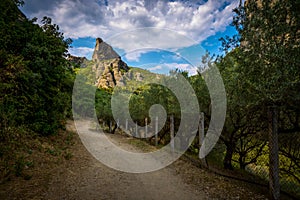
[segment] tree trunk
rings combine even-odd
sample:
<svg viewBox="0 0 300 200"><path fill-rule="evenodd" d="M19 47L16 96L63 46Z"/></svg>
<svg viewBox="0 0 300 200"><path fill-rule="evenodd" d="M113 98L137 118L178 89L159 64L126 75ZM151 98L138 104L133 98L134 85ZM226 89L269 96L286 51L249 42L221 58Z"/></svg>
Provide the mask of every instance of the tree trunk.
<svg viewBox="0 0 300 200"><path fill-rule="evenodd" d="M269 128L269 147L270 151L269 160L270 163L269 168L269 176L270 182L269 180L270 194L270 198L273 200L279 200L280 198L280 193L279 172L279 166L278 137L278 108L275 106L269 108L268 118Z"/></svg>
<svg viewBox="0 0 300 200"><path fill-rule="evenodd" d="M118 128L118 124L116 122L114 126L114 127L111 133L114 134L115 134L116 129Z"/></svg>
<svg viewBox="0 0 300 200"><path fill-rule="evenodd" d="M246 166L245 161L245 155L240 155L239 160L240 169L245 170Z"/></svg>
<svg viewBox="0 0 300 200"><path fill-rule="evenodd" d="M108 131L110 134L112 129L111 125L112 125L110 120L106 120L108 121L106 122L108 126L109 130Z"/></svg>
<svg viewBox="0 0 300 200"><path fill-rule="evenodd" d="M230 143L225 144L226 146L226 152L223 164L225 169L233 170L232 161L232 159L234 151L234 144Z"/></svg>

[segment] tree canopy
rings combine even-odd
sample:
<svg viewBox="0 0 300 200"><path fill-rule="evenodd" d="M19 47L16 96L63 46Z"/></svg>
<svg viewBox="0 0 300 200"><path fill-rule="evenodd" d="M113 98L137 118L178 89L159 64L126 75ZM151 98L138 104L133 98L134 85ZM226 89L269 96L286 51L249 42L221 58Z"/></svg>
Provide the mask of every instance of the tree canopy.
<svg viewBox="0 0 300 200"><path fill-rule="evenodd" d="M70 108L71 93L73 78L73 72L65 58L67 52L71 41L70 39L65 39L59 29L58 25L52 23L51 18L45 17L41 20L41 27L34 22L38 19L28 20L16 5L21 5L22 1L3 0L0 4L1 13L0 18L0 80L1 84L0 91L0 122L1 130L5 130L9 126L20 126L24 125L37 132L43 135L53 134L62 126L62 121L66 116L67 112Z"/></svg>

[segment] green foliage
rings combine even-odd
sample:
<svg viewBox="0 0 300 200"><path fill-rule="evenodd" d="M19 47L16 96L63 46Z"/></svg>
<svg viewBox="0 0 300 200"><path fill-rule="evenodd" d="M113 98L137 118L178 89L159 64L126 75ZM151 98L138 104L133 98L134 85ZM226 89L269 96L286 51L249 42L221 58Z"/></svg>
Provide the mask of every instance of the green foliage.
<svg viewBox="0 0 300 200"><path fill-rule="evenodd" d="M42 25L40 26L35 23L37 19L29 20L20 12L17 6L23 5L23 1L15 0L2 0L0 3L0 64L0 157L1 165L0 170L1 182L4 180L9 180L11 173L17 176L21 176L26 180L31 179L31 175L25 173L26 169L33 166L33 160L28 160L28 156L34 156L36 148L40 148L38 139L36 140L37 135L41 136L45 136L57 133L64 124L66 117L70 116L71 106L71 95L74 77L72 70L65 58L71 40L67 39L65 40L57 25L51 23L51 19L46 17L41 21Z"/></svg>
<svg viewBox="0 0 300 200"><path fill-rule="evenodd" d="M144 119L146 118L150 119L149 112L151 106L155 104L159 104L163 106L169 116L172 114L179 118L180 116L180 109L178 101L174 94L167 88L161 85L155 84L151 84L139 88L138 90L134 91L132 95L131 94L130 104L129 106L131 115L134 121L139 121L143 123Z"/></svg>
<svg viewBox="0 0 300 200"><path fill-rule="evenodd" d="M1 120L0 125L1 129L5 129L11 126L16 126L25 125L42 135L47 135L55 133L62 125L62 121L70 113L72 84L74 75L65 58L71 40L65 40L57 25L53 24L50 18L44 17L41 26L35 24L36 19L32 20L28 20L18 9L15 3L22 3L22 1L17 1L5 0L0 3L1 12L0 17L0 83L0 116Z"/></svg>
<svg viewBox="0 0 300 200"><path fill-rule="evenodd" d="M96 87L89 84L88 85L88 80L84 75L78 74L77 73L76 80L76 81L74 85L73 94L73 101L72 99L73 107L73 112L76 116L87 117L93 117L94 110L95 106L95 95Z"/></svg>
<svg viewBox="0 0 300 200"><path fill-rule="evenodd" d="M278 1L263 1L260 5L255 1L248 1L247 6L238 8L235 22L236 26L242 27L239 31L240 37L240 54L239 79L244 80L244 88L249 88L249 91L255 100L256 104L264 103L269 104L283 105L288 106L299 100L300 97L298 91L300 87L300 72L299 67L300 41L299 36L300 18L299 13L294 9L299 8L299 2L291 0L287 1L280 0Z"/></svg>
<svg viewBox="0 0 300 200"><path fill-rule="evenodd" d="M93 68L95 64L93 61L88 61L85 68L78 69L77 75L78 74L79 74L87 78L86 83L91 84L89 85L94 85L94 84L96 80L95 71L94 73Z"/></svg>
<svg viewBox="0 0 300 200"><path fill-rule="evenodd" d="M101 120L108 121L113 120L112 112L111 107L111 100L112 92L108 89L107 89L100 88L96 90L95 99L95 104L96 112L98 119L103 119Z"/></svg>
<svg viewBox="0 0 300 200"><path fill-rule="evenodd" d="M296 144L300 137L299 103L300 97L299 93L300 85L300 70L299 66L300 44L299 30L300 24L299 6L299 1L290 0L286 1L281 0L277 1L258 1L250 0L235 9L235 15L233 20L233 24L238 31L238 35L233 37L227 37L222 39L224 49L227 53L225 57L219 59L217 65L222 74L228 97L227 116L225 127L221 139L226 146L226 151L225 160L236 160L242 169L243 168L253 162L256 166L266 167L268 158L266 149L268 125L267 113L270 106L276 106L279 110L279 143L281 176L286 180L289 176L289 180L295 183L299 182L299 145ZM226 157L229 153L231 156Z"/></svg>

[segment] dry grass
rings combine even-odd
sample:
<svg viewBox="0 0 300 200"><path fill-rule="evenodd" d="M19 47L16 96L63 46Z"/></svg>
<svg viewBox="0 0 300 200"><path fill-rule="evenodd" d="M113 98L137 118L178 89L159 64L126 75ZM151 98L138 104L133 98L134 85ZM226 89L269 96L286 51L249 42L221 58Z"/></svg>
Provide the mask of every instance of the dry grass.
<svg viewBox="0 0 300 200"><path fill-rule="evenodd" d="M70 148L74 143L73 137L75 136L73 132L61 130L58 134L52 136L44 137L39 136L36 134L20 129L19 129L9 131L10 137L7 137L6 141L1 141L0 152L1 152L0 161L0 199L7 199L22 198L33 199L40 194L47 190L47 184L51 178L51 174L53 170L62 165L73 156L71 152Z"/></svg>

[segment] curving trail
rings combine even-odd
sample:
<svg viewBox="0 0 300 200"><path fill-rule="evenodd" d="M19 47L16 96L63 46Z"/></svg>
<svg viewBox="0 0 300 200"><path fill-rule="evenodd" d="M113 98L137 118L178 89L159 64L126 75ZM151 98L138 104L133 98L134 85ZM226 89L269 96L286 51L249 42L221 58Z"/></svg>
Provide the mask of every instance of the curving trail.
<svg viewBox="0 0 300 200"><path fill-rule="evenodd" d="M169 166L159 171L141 174L134 174L117 171L104 165L94 158L86 149L76 133L76 142L72 149L73 158L67 162L65 166L55 169L50 178L48 184L47 189L39 199L95 199L112 200L117 199L124 200L139 200L143 199L148 200L160 200L167 199L178 200L209 199L266 199L266 196L252 189L252 186L242 184L216 175L196 167L186 160L180 159ZM136 152L142 152L141 148L132 145L129 141L133 141L134 139L116 134L115 135L107 134L111 141L122 148L129 151ZM84 140L95 140L95 137L103 137L94 133L88 131L79 136ZM69 122L67 127L69 130L76 131L73 122ZM87 126L85 122L79 126Z"/></svg>
<svg viewBox="0 0 300 200"><path fill-rule="evenodd" d="M159 199L172 199L176 200L191 199L206 199L205 192L197 190L195 187L191 187L182 180L180 176L178 176L176 170L169 167L163 169L155 172L140 174L127 173L114 170L100 163L99 161L92 157L82 144L78 144L75 154L75 158L71 161L70 166L57 172L55 178L51 181L49 189L43 198L48 199L131 199L144 199L148 200ZM108 134L107 136L124 149L129 151L138 152L139 150L123 141L124 137L117 135ZM80 135L83 140L95 140L95 137L104 137L91 131ZM74 129L74 125L69 125L69 129ZM86 126L86 123L81 123L80 126Z"/></svg>

